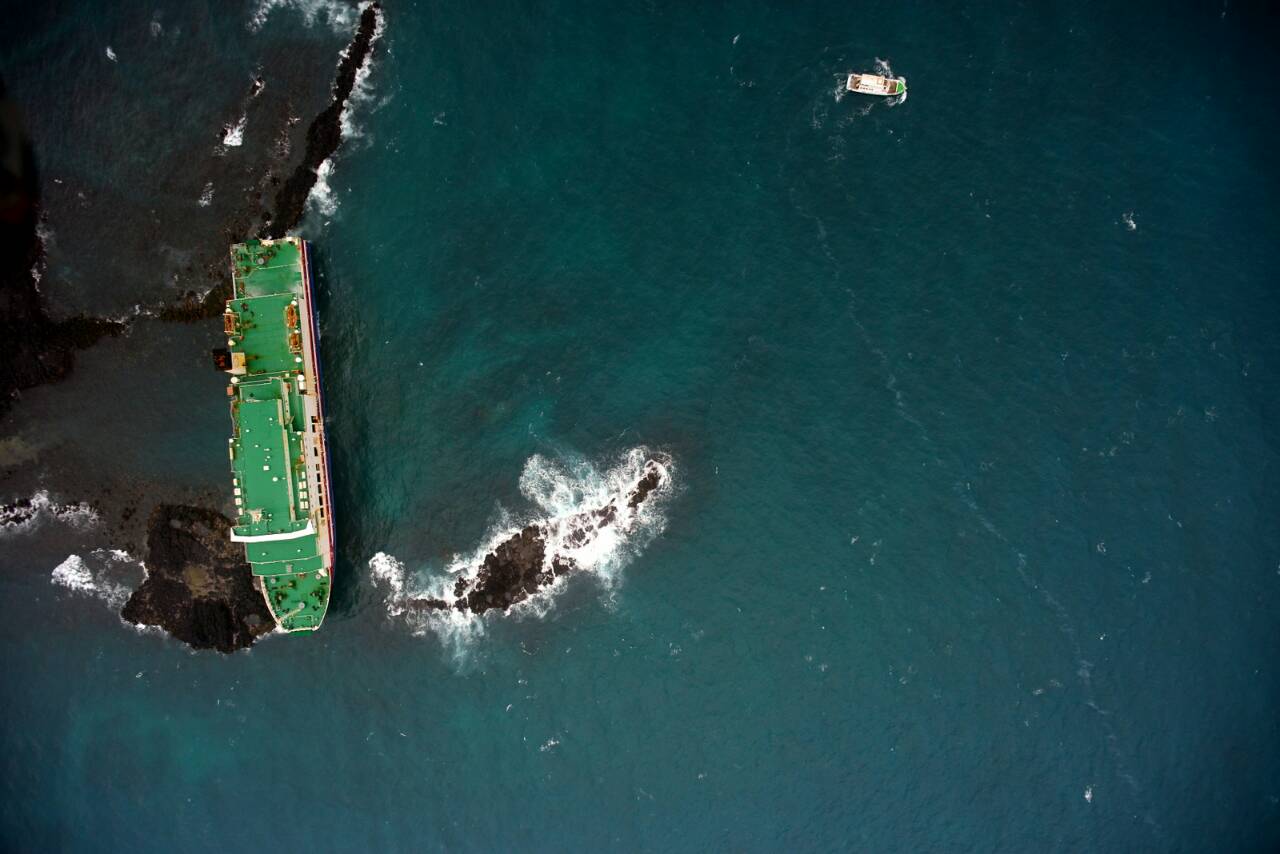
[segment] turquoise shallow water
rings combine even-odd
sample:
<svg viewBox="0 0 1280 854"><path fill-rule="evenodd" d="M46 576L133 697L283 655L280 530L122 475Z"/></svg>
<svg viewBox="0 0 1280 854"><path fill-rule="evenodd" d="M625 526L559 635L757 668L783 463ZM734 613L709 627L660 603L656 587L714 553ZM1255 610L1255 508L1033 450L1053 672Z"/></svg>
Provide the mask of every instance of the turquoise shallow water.
<svg viewBox="0 0 1280 854"><path fill-rule="evenodd" d="M105 607L48 584L67 549L56 531L0 542L6 770L0 820L12 847L190 849L299 842L317 850L1264 850L1280 835L1275 612L1280 593L1275 364L1276 171L1267 154L1277 118L1242 81L1274 77L1266 17L1216 8L1176 17L1152 7L867 8L849 4L553 6L394 4L355 127L329 178L336 209L310 213L301 233L315 241L341 555L334 612L316 638L271 638L246 655L198 655L122 628ZM522 472L579 465L561 484L588 489L637 446L672 454L676 482L643 531L561 592L546 613L490 619L462 636L395 617L369 563L378 554L422 587L507 524L548 513L520 489ZM215 411L183 441L164 414L220 392L204 365L190 386L158 399L143 467L181 458L195 481L219 483L223 429ZM898 105L835 96L839 76L880 59L909 80L910 98ZM68 386L31 396L27 419L96 394L89 367ZM180 351L187 329L138 332L139 352ZM280 39L300 11L283 7L255 39ZM307 38L334 39L321 19Z"/></svg>

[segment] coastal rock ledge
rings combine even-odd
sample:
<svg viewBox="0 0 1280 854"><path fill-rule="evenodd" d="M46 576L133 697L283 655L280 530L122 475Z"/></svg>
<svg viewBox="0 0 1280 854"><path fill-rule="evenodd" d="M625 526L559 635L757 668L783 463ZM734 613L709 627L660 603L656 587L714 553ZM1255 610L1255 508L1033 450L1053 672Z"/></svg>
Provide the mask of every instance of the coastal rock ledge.
<svg viewBox="0 0 1280 854"><path fill-rule="evenodd" d="M620 494L601 504L564 518L528 525L508 537L487 553L477 569L459 576L445 598L434 596L406 598L400 605L404 610L421 612L454 610L479 615L494 609L505 611L580 568L573 555L588 546L611 526L624 534L636 526L638 508L670 479L671 458L664 454L656 454L645 461L638 476L626 489L625 500Z"/></svg>
<svg viewBox="0 0 1280 854"><path fill-rule="evenodd" d="M161 504L154 509L147 525L146 580L130 597L121 611L121 618L136 625L157 626L195 649L215 649L226 654L252 646L256 639L274 629L274 622L259 591L254 588L250 569L244 558L243 548L229 540L230 520L218 512L193 506Z"/></svg>

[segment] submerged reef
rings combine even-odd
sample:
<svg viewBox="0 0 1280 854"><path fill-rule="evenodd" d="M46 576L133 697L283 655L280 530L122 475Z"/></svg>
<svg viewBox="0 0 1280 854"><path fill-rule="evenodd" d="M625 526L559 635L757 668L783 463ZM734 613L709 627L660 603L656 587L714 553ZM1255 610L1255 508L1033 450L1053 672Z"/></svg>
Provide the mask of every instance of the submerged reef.
<svg viewBox="0 0 1280 854"><path fill-rule="evenodd" d="M587 547L612 525L624 529L634 524L635 512L669 477L670 459L655 455L645 462L638 477L627 492L624 506L619 507L619 497L610 498L606 503L567 517L526 526L500 543L486 554L476 572L462 574L455 582L450 599L435 597L410 598L402 604L406 610L455 610L478 614L494 609L506 610L554 583L557 578L577 571L579 567L572 553Z"/></svg>
<svg viewBox="0 0 1280 854"><path fill-rule="evenodd" d="M55 320L47 313L39 289L39 280L45 269L45 251L38 227L40 212L39 182L34 152L24 128L18 107L6 96L5 83L0 79L0 151L9 153L0 162L0 417L6 412L19 392L41 384L63 380L74 368L75 351L93 344L104 335L118 335L125 325L114 321L83 317Z"/></svg>
<svg viewBox="0 0 1280 854"><path fill-rule="evenodd" d="M148 522L146 557L147 577L141 586L133 592L121 611L121 618L138 625L157 626L195 649L215 649L226 654L252 646L256 639L274 628L273 620L261 593L255 588L242 546L229 540L230 520L215 511L193 506L164 504L155 507Z"/></svg>

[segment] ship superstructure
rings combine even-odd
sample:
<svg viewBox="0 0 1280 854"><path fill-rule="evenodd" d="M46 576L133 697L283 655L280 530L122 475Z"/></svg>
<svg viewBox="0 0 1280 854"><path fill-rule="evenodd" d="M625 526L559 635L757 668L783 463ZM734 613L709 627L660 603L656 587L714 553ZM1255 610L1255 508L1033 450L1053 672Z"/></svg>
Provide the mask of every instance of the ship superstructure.
<svg viewBox="0 0 1280 854"><path fill-rule="evenodd" d="M245 242L232 246L233 298L227 301L223 317L228 349L219 354L221 366L230 373L229 396L233 429L229 446L236 517L230 539L244 544L255 581L279 627L287 632L314 631L322 624L330 597L335 552L331 492L317 349L317 324L307 242L297 238Z"/></svg>

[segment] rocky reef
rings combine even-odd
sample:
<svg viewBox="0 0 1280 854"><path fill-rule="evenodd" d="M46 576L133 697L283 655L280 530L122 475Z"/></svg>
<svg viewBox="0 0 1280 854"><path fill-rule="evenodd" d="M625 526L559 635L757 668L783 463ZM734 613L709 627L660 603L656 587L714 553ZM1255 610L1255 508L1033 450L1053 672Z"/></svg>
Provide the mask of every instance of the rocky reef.
<svg viewBox="0 0 1280 854"><path fill-rule="evenodd" d="M199 181L206 182L198 207L189 196L182 210L207 210L194 244L175 244L172 281L187 286L179 296L162 304L137 305L127 321L58 316L56 274L45 258L85 236L86 222L59 229L61 241L52 239L48 213L43 214L36 157L22 124L20 111L0 82L0 152L9 152L0 162L0 417L26 388L62 380L72 372L76 353L106 335L126 334L136 324L160 321L203 322L221 314L231 286L226 246L253 236L278 237L298 226L322 165L342 145L343 117L375 52L385 13L376 1L362 7L356 28L337 60L336 78L327 46L281 56L269 52L240 97L234 124L273 129L274 145L260 144L267 131L226 144L231 124L210 135L224 141L201 163ZM144 484L136 473L106 473L98 466L80 469L67 462L52 486L62 493L93 496L86 505L60 505L45 498L21 499L0 508L0 530L33 530L42 514L71 520L78 513L99 515L112 529L111 545L144 552L149 575L124 606L122 617L136 624L160 627L191 647L229 652L246 647L275 626L261 596L254 588L241 546L228 542L229 520L213 510L224 497L181 493L173 484ZM49 447L24 453L16 444L10 453L0 446L0 473L13 484L25 480L28 493L46 483L35 464L37 455L54 453ZM197 221L163 209L136 227L150 234L147 245L170 245L172 224ZM63 461L77 458L74 446L56 449ZM61 181L55 179L45 200L55 200ZM297 85L307 74L320 88ZM323 86L333 79L328 101L324 100ZM306 126L304 151L297 135Z"/></svg>
<svg viewBox="0 0 1280 854"><path fill-rule="evenodd" d="M120 613L124 620L138 625L157 626L191 647L229 653L251 646L257 638L273 630L275 624L260 592L254 588L242 547L229 539L230 520L217 512L194 506L163 504L155 508L148 521L146 557L147 577L141 586L133 592Z"/></svg>
<svg viewBox="0 0 1280 854"><path fill-rule="evenodd" d="M477 571L461 575L453 586L451 598L429 597L408 598L402 605L405 610L431 611L456 610L480 615L495 608L505 611L551 584L558 578L576 572L579 566L571 554L588 546L611 526L628 531L635 523L635 513L669 478L670 459L657 454L644 462L639 476L630 487L623 503L616 497L601 505L564 518L528 525L503 541L485 555Z"/></svg>
<svg viewBox="0 0 1280 854"><path fill-rule="evenodd" d="M259 238L281 238L298 226L303 216L307 200L319 177L319 169L338 149L342 141L342 117L355 89L357 77L370 59L384 14L380 4L375 2L364 8L352 39L341 55L328 106L313 119L306 132L306 146L302 159L281 184L279 175L269 171L263 185L278 187L273 204L256 206L261 223L260 227L251 222L252 210L241 210L224 229L225 238L205 266L213 285L203 295L190 291L183 299L160 310L158 315L162 320L189 322L220 316L231 293L231 282L226 262L225 245L242 241L257 231ZM249 98L254 97L265 85L261 78L254 79Z"/></svg>
<svg viewBox="0 0 1280 854"><path fill-rule="evenodd" d="M342 56L333 87L333 98L328 107L315 118L307 130L305 154L301 162L277 193L274 213L262 230L262 237L277 238L285 236L301 219L307 199L318 178L318 171L323 163L336 152L342 140L342 114L354 90L357 75L366 62L381 20L382 11L379 3L375 2L363 10L354 38Z"/></svg>
<svg viewBox="0 0 1280 854"><path fill-rule="evenodd" d="M45 249L37 227L41 213L36 159L16 104L6 96L4 82L0 79L0 151L11 152L0 164L0 417L22 390L65 379L74 368L76 351L91 346L104 336L117 336L129 328L126 322L83 316L55 320L40 293L39 282L46 269ZM265 186L278 186L272 210L256 204L230 212L221 232L190 271L203 269L209 281L208 289L190 290L173 303L140 312L168 321L192 322L219 316L230 293L230 278L226 266L226 244L242 240L257 231L263 237L281 237L299 224L322 163L334 154L342 140L342 116L355 88L357 76L369 59L384 12L376 1L363 10L354 36L341 55L329 105L313 120L307 130L305 155L283 182L272 166L262 180ZM260 76L253 79L249 97L257 97L266 83Z"/></svg>

